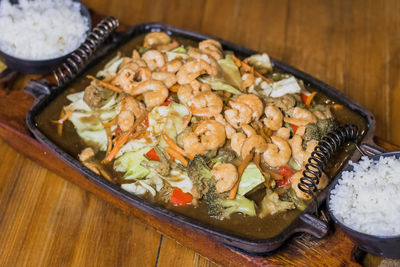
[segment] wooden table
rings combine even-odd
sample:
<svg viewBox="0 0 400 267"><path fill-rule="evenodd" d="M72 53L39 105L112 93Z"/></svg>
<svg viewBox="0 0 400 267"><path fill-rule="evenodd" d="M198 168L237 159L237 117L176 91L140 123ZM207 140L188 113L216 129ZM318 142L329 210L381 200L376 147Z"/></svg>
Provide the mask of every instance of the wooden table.
<svg viewBox="0 0 400 267"><path fill-rule="evenodd" d="M352 244L340 231L321 241L310 240L307 236L291 241L273 257L246 257L208 240L195 235L193 240L184 237L180 229L162 228L162 222L149 218L142 218L146 224L129 214L135 212L115 201L111 202L123 210L123 212L103 200L104 196L100 191L92 190L98 197L63 179L58 174L88 190L90 186L63 165L55 161L45 150L27 136L23 120L32 98L21 91L25 81L33 77L19 76L11 91L0 90L0 136L24 154L57 173L45 169L18 153L0 140L0 252L0 264L6 266L27 265L34 266L61 265L94 266L126 265L131 266L151 265L164 266L210 266L215 264L196 253L193 249L221 264L241 265L254 264L293 265L322 265L331 266L356 264L351 260ZM398 76L400 65L398 36L400 32L400 1L337 1L333 2L317 1L184 1L128 1L86 0L85 4L99 13L115 16L123 22L130 25L151 21L157 21L222 38L256 50L268 52L272 56L295 66L334 86L371 110L377 118L377 136L400 145L399 124L396 119L400 106L396 104L400 98ZM163 234L146 225L152 225L168 235ZM179 244L166 236L172 236L185 246ZM387 143L379 143L390 148Z"/></svg>

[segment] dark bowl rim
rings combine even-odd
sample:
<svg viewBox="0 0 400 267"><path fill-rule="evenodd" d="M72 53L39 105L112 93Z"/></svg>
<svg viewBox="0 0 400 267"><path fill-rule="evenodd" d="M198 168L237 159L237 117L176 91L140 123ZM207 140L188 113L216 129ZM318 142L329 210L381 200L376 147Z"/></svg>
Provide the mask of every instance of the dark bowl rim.
<svg viewBox="0 0 400 267"><path fill-rule="evenodd" d="M361 232L347 226L338 219L335 215L331 207L330 203L331 201L332 191L338 183L342 178L342 172L349 171L353 170L353 166L349 162L349 165L339 172L332 182L331 182L330 186L326 200L326 205L329 212L333 221L347 232L351 233L351 236L355 234L360 235L364 238L384 240L400 240L400 234L387 236L388 235L377 236L379 235L372 235L367 233ZM400 158L400 151L396 151L394 152L390 152L379 154L372 156L365 156L375 161L381 157L390 157L395 156L396 158Z"/></svg>
<svg viewBox="0 0 400 267"><path fill-rule="evenodd" d="M48 63L49 64L55 61L61 60L66 58L76 51L84 41L83 41L75 48L69 52L63 55L57 57L44 59L35 60L31 59L27 59L14 56L3 51L5 50L0 49L0 55L1 55L10 59L14 61L18 61L23 62L29 64L44 64ZM80 5L80 9L81 15L87 19L87 23L89 27L87 32L86 33L85 39L89 36L92 26L92 21L89 10L80 0L72 0L72 2L76 2Z"/></svg>

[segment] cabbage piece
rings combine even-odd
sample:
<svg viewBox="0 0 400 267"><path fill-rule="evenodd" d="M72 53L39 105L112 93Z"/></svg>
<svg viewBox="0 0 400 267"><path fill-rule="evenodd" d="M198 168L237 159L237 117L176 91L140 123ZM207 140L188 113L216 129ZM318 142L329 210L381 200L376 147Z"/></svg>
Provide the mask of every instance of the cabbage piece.
<svg viewBox="0 0 400 267"><path fill-rule="evenodd" d="M262 54L256 54L251 56L246 59L248 60L247 62L249 65L254 66L255 70L261 73L261 74L265 74L273 69L273 66L268 55L264 53Z"/></svg>
<svg viewBox="0 0 400 267"><path fill-rule="evenodd" d="M236 88L231 85L227 83L223 80L219 78L208 76L203 76L199 78L198 78L200 82L206 83L210 85L210 87L214 90L221 90L229 92L233 94L239 95L243 93L242 92Z"/></svg>
<svg viewBox="0 0 400 267"><path fill-rule="evenodd" d="M149 126L153 134L157 136L164 132L171 138L175 140L177 135L181 133L184 129L185 123L187 117L190 113L187 107L184 105L172 102L167 106L159 106L154 108L148 115L149 122ZM163 146L163 139L161 144Z"/></svg>
<svg viewBox="0 0 400 267"><path fill-rule="evenodd" d="M300 85L294 77L290 77L290 78L282 80L279 81L272 84L272 90L270 96L273 97L280 97L286 94L293 94L300 93L301 89Z"/></svg>
<svg viewBox="0 0 400 267"><path fill-rule="evenodd" d="M164 178L171 186L180 188L183 192L187 192L191 193L192 187L193 187L193 183L186 172L180 169L175 168L170 171L170 175Z"/></svg>
<svg viewBox="0 0 400 267"><path fill-rule="evenodd" d="M120 105L116 94L112 95L108 103L94 112L83 100L84 91L66 96L68 100L72 101L71 105L66 106L64 110L74 110L74 111L68 120L72 122L78 135L89 145L97 147L99 150L104 151L107 149L107 138L106 133L102 124L102 121L110 121L119 113Z"/></svg>
<svg viewBox="0 0 400 267"><path fill-rule="evenodd" d="M121 188L127 191L136 195L142 195L148 192L154 197L155 197L157 192L163 187L163 181L159 178L154 176L144 180L138 180L132 183L127 184L123 184L122 183Z"/></svg>
<svg viewBox="0 0 400 267"><path fill-rule="evenodd" d="M243 173L239 184L238 193L239 194L243 196L247 193L249 192L265 181L265 179L263 175L254 163L250 163L246 168Z"/></svg>
<svg viewBox="0 0 400 267"><path fill-rule="evenodd" d="M165 52L165 53L167 57L167 61L171 61L177 58L181 58L185 60L188 59L187 50L182 46L181 46L169 51Z"/></svg>
<svg viewBox="0 0 400 267"><path fill-rule="evenodd" d="M119 172L125 172L124 179L127 180L138 179L142 179L146 177L150 172L149 170L141 165L141 161L148 161L144 155L152 148L150 147L145 147L139 150L125 153L114 161L114 169Z"/></svg>
<svg viewBox="0 0 400 267"><path fill-rule="evenodd" d="M120 57L122 56L117 55L107 63L103 69L98 72L97 71L96 77L103 77L105 78L116 75L117 71L123 60L124 59Z"/></svg>
<svg viewBox="0 0 400 267"><path fill-rule="evenodd" d="M296 208L295 204L291 202L287 201L283 201L279 199L279 195L275 192L267 188L265 197L263 199L260 204L261 210L258 215L261 219L268 215L271 215L288 210L291 210Z"/></svg>
<svg viewBox="0 0 400 267"><path fill-rule="evenodd" d="M229 55L226 55L224 59L222 59L218 60L218 63L222 70L222 77L225 82L241 90L242 79L238 68L234 62L232 58L232 55L228 54Z"/></svg>

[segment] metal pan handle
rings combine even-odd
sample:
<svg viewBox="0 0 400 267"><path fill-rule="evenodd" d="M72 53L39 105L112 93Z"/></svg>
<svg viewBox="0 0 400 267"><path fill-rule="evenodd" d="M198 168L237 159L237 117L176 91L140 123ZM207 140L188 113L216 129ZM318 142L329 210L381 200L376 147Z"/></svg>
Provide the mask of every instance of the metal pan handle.
<svg viewBox="0 0 400 267"><path fill-rule="evenodd" d="M315 237L319 239L323 238L328 234L329 230L329 226L323 221L319 219L308 213L305 213L299 217L299 224L300 225L296 226L295 232L304 232L310 234Z"/></svg>
<svg viewBox="0 0 400 267"><path fill-rule="evenodd" d="M83 44L73 53L66 60L60 67L53 71L53 75L56 81L58 86L60 86L68 82L76 76L85 66L88 62L91 57L103 43L115 30L119 26L119 22L116 18L112 17L107 17L100 22L91 32L88 36Z"/></svg>

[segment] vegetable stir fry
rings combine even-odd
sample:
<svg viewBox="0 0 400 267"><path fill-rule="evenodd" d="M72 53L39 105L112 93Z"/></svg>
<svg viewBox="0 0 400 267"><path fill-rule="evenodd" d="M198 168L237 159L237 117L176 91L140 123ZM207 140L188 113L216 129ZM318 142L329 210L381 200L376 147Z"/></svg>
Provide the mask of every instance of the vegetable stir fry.
<svg viewBox="0 0 400 267"><path fill-rule="evenodd" d="M195 47L181 45L164 32L152 32L145 36L143 46L133 50L131 56L116 55L95 77L87 76L90 83L83 92L71 94L67 98L71 103L63 107L58 122L58 133L62 136L62 124L69 120L74 126L77 133L87 146L78 157L85 166L112 182L120 184L122 188L130 192L168 205L196 207L202 203L206 205L209 216L220 220L229 219L232 213L262 218L293 209L303 209L310 196L297 189L304 166L319 140L328 132L337 126L328 105L316 103L316 92L308 92L302 81L288 74L275 71L267 54L256 54L242 60L229 51L224 51L220 43L214 40L204 40ZM327 177L323 176L319 184L320 189L327 185Z"/></svg>

